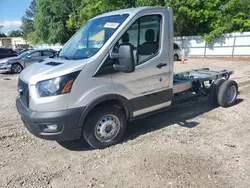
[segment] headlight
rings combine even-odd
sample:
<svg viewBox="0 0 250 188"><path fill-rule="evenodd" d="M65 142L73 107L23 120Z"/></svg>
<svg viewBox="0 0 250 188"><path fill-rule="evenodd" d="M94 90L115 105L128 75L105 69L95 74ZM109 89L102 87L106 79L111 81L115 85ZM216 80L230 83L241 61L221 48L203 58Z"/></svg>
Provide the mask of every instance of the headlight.
<svg viewBox="0 0 250 188"><path fill-rule="evenodd" d="M7 64L1 63L0 66L1 68L5 68Z"/></svg>
<svg viewBox="0 0 250 188"><path fill-rule="evenodd" d="M63 94L70 93L72 86L76 78L80 72L81 71L78 71L73 73L59 77L43 81L38 82L36 85L36 89L39 97L43 97L54 96Z"/></svg>
<svg viewBox="0 0 250 188"><path fill-rule="evenodd" d="M8 62L8 60L2 60L1 62L0 60L0 64L4 64Z"/></svg>

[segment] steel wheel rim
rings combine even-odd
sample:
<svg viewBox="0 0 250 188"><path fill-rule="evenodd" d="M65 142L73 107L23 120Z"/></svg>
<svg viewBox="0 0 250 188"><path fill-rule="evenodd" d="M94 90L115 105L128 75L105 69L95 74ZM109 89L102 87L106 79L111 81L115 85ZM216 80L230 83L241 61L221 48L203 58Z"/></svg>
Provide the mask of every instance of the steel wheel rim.
<svg viewBox="0 0 250 188"><path fill-rule="evenodd" d="M95 128L95 135L98 140L102 142L109 142L113 140L118 134L120 130L121 126L120 120L114 115L109 114L104 116L99 120L98 120L96 125Z"/></svg>
<svg viewBox="0 0 250 188"><path fill-rule="evenodd" d="M20 73L22 69L20 65L16 64L14 64L13 67L13 71L16 73Z"/></svg>
<svg viewBox="0 0 250 188"><path fill-rule="evenodd" d="M232 103L235 99L237 94L237 91L236 86L233 85L228 89L227 94L227 99L228 103Z"/></svg>

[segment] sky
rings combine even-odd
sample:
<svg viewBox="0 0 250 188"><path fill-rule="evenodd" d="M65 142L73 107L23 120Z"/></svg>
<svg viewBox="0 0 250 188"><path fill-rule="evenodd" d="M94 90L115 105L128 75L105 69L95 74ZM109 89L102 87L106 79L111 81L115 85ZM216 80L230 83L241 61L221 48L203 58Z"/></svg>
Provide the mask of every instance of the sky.
<svg viewBox="0 0 250 188"><path fill-rule="evenodd" d="M32 0L0 0L0 25L1 25L5 26L1 29L0 28L0 32L3 32L7 34L9 31L19 29L19 28L21 24L21 18L25 13L25 11L29 6Z"/></svg>

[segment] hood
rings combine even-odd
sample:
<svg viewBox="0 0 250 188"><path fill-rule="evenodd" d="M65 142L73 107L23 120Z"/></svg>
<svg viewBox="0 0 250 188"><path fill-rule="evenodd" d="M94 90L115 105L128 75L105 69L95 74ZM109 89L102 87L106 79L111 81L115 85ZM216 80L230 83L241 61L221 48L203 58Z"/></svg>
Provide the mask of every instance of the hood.
<svg viewBox="0 0 250 188"><path fill-rule="evenodd" d="M8 62L22 59L17 56L15 57L11 57L0 59L0 63L3 62L7 62L8 60Z"/></svg>
<svg viewBox="0 0 250 188"><path fill-rule="evenodd" d="M81 60L75 61L71 60L57 59L48 58L40 62L35 63L32 65L26 68L22 71L20 75L20 79L27 83L31 85L35 85L37 82L57 77L68 74L73 72L78 71L83 69L87 62L87 60Z"/></svg>

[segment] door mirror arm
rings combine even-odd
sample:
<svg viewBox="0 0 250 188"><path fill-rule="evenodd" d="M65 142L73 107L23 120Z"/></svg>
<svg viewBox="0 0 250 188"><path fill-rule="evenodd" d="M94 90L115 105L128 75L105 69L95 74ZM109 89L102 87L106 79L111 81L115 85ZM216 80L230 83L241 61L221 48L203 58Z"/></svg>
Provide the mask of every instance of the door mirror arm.
<svg viewBox="0 0 250 188"><path fill-rule="evenodd" d="M124 66L117 64L113 64L114 71L115 70L120 70L124 69Z"/></svg>
<svg viewBox="0 0 250 188"><path fill-rule="evenodd" d="M122 59L123 57L121 54L117 53L115 53L111 52L110 54L110 58L113 59Z"/></svg>

